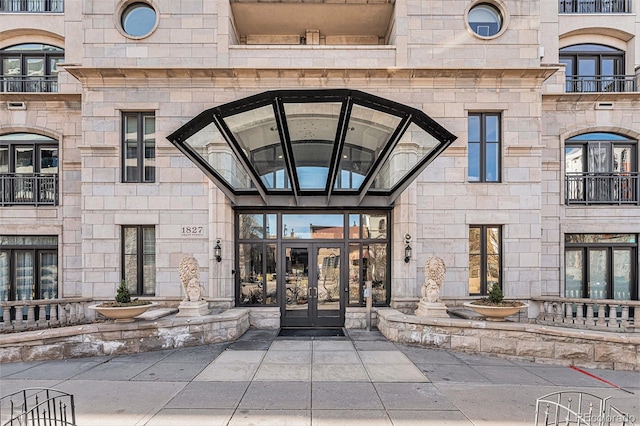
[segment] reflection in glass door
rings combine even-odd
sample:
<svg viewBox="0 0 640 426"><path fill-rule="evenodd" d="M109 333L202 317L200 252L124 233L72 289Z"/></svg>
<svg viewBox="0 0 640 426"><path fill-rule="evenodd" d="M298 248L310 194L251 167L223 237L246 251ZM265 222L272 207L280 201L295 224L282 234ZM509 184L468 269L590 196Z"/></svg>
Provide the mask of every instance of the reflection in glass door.
<svg viewBox="0 0 640 426"><path fill-rule="evenodd" d="M289 245L284 247L284 291L280 291L285 297L282 318L282 326L332 327L344 325L343 303L341 299L342 287L341 247L328 246L317 244L299 245Z"/></svg>
<svg viewBox="0 0 640 426"><path fill-rule="evenodd" d="M604 299L608 298L607 291L607 249L589 249L589 268L588 297L592 299Z"/></svg>

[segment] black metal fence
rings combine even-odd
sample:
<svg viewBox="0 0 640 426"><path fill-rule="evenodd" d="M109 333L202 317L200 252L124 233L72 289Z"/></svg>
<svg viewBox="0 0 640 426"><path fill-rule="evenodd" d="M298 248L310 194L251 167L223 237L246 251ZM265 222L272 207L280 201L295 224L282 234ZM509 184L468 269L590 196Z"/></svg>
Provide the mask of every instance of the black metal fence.
<svg viewBox="0 0 640 426"><path fill-rule="evenodd" d="M563 14L582 13L586 14L627 13L631 13L631 8L632 0L559 0L559 13Z"/></svg>
<svg viewBox="0 0 640 426"><path fill-rule="evenodd" d="M566 78L566 92L578 92L582 93L587 92L636 92L636 78L632 75L618 75L612 76L598 75L594 76L574 75L568 75Z"/></svg>
<svg viewBox="0 0 640 426"><path fill-rule="evenodd" d="M0 12L17 13L21 13L25 12L32 13L60 13L64 12L64 0L0 0Z"/></svg>
<svg viewBox="0 0 640 426"><path fill-rule="evenodd" d="M59 189L57 174L25 174L12 173L8 174L0 174L0 206L15 205L57 205Z"/></svg>
<svg viewBox="0 0 640 426"><path fill-rule="evenodd" d="M58 75L40 76L27 76L23 75L9 76L0 76L0 92L58 92Z"/></svg>
<svg viewBox="0 0 640 426"><path fill-rule="evenodd" d="M0 398L0 424L3 426L23 426L32 425L61 426L76 426L74 396L70 394L54 389L48 388L28 388Z"/></svg>
<svg viewBox="0 0 640 426"><path fill-rule="evenodd" d="M639 177L637 172L627 172L623 173L566 173L566 204L625 204L640 205L639 184Z"/></svg>

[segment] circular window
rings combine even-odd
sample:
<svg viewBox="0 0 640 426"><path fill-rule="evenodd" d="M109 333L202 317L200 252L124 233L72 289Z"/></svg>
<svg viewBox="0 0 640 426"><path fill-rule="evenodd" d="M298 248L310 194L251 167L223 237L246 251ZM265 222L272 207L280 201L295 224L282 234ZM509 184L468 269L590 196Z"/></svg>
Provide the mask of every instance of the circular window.
<svg viewBox="0 0 640 426"><path fill-rule="evenodd" d="M471 8L468 14L468 23L474 33L482 37L490 37L499 33L503 25L503 19L502 15L498 9L492 5L485 3L481 3Z"/></svg>
<svg viewBox="0 0 640 426"><path fill-rule="evenodd" d="M156 24L157 16L155 9L146 3L137 2L130 5L122 12L121 22L123 30L129 35L135 37L141 37L147 35L152 31Z"/></svg>

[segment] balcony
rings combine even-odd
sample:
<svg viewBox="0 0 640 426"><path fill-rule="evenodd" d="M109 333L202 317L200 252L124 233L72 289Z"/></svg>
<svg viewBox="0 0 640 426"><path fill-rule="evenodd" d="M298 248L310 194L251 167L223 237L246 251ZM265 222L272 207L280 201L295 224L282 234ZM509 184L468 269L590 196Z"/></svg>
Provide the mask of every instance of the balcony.
<svg viewBox="0 0 640 426"><path fill-rule="evenodd" d="M64 0L0 0L0 13L64 13Z"/></svg>
<svg viewBox="0 0 640 426"><path fill-rule="evenodd" d="M632 0L559 0L559 14L598 14L621 13L631 13L631 4Z"/></svg>
<svg viewBox="0 0 640 426"><path fill-rule="evenodd" d="M581 173L566 173L566 205L576 204L589 205L599 204L604 205L640 205L639 185L638 184L639 176L637 172L611 173L594 173L585 172Z"/></svg>
<svg viewBox="0 0 640 426"><path fill-rule="evenodd" d="M21 205L50 205L54 206L58 204L58 193L59 187L57 174L22 174L10 173L8 174L0 174L0 206Z"/></svg>
<svg viewBox="0 0 640 426"><path fill-rule="evenodd" d="M636 78L632 75L613 75L615 76L605 75L588 76L582 75L567 75L566 80L566 91L569 93L587 93L610 92L636 92Z"/></svg>
<svg viewBox="0 0 640 426"><path fill-rule="evenodd" d="M40 76L34 76L16 75L14 76L0 76L0 92L51 92L58 92L58 75Z"/></svg>

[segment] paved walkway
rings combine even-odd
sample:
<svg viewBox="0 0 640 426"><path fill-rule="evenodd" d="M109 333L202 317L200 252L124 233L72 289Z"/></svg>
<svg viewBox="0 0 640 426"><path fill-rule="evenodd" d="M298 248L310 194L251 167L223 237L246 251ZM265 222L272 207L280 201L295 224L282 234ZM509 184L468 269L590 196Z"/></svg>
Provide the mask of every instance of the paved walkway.
<svg viewBox="0 0 640 426"><path fill-rule="evenodd" d="M640 373L600 370L587 371L635 394L630 394L567 367L541 365L397 344L388 341L376 331L349 331L349 337L315 338L283 338L270 331L250 330L236 342L130 355L0 365L0 396L28 387L51 387L74 394L78 426L239 425L488 425L533 425L536 398L555 391L575 389L603 397L612 395L614 405L637 418L640 413Z"/></svg>

